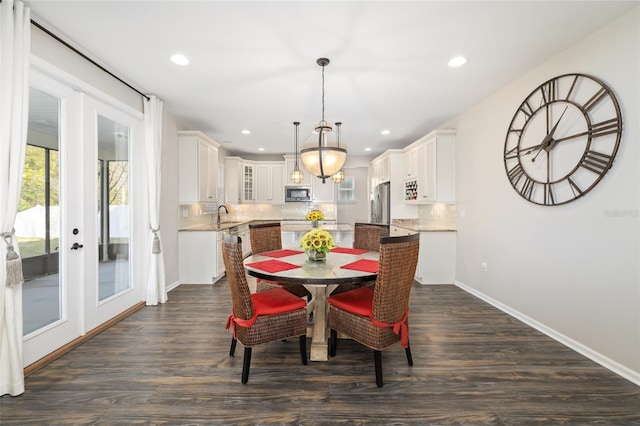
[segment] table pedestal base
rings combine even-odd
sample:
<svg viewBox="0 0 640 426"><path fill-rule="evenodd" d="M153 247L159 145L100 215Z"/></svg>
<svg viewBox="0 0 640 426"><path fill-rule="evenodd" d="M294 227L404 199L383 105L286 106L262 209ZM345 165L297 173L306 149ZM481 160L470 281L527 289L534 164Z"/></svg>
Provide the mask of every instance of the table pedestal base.
<svg viewBox="0 0 640 426"><path fill-rule="evenodd" d="M313 329L312 342L310 352L310 361L328 361L328 331L326 326L327 322L328 307L327 300L328 296L338 285L317 286L309 285L304 285L312 295L314 324Z"/></svg>

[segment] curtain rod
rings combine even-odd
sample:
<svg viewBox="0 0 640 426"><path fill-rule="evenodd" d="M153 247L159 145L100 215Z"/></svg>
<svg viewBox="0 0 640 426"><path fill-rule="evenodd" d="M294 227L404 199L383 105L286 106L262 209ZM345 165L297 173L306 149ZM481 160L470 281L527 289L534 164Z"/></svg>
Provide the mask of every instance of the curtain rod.
<svg viewBox="0 0 640 426"><path fill-rule="evenodd" d="M57 41L73 51L74 52L100 69L131 89L139 94L148 100L150 100L150 97L140 91L96 62L80 51L62 39L58 36L47 29L37 22L31 19L31 24L35 26Z"/></svg>

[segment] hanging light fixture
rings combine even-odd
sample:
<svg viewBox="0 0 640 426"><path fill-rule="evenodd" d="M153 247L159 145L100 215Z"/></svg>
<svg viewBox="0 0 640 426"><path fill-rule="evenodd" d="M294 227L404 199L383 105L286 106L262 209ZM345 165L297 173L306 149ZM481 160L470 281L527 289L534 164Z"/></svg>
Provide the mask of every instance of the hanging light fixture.
<svg viewBox="0 0 640 426"><path fill-rule="evenodd" d="M337 184L339 184L343 182L345 178L345 175L341 168L340 170L331 177L332 181L336 183ZM336 122L337 145L339 149L340 147L340 128L342 123L340 122Z"/></svg>
<svg viewBox="0 0 640 426"><path fill-rule="evenodd" d="M290 179L293 183L298 184L303 182L304 178L303 172L299 169L298 158L298 134L299 122L294 122L295 130L294 136L295 144L295 163L293 171L291 172Z"/></svg>
<svg viewBox="0 0 640 426"><path fill-rule="evenodd" d="M305 146L300 152L301 160L306 169L312 174L321 179L324 184L326 179L340 171L345 162L346 158L347 150L338 146L332 145L328 139L328 134L332 131L332 127L325 121L324 84L324 69L331 61L326 58L319 58L316 63L322 67L322 118L315 130L318 135L318 143Z"/></svg>

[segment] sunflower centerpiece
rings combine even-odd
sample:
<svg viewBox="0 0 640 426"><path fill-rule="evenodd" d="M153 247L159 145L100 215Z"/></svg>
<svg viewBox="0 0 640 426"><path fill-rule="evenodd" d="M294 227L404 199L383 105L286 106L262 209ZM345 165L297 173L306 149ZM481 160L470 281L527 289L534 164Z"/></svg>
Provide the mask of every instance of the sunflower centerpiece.
<svg viewBox="0 0 640 426"><path fill-rule="evenodd" d="M305 234L302 238L301 242L301 246L305 251L311 260L321 261L325 260L327 254L335 245L332 235L327 231L320 229L313 229Z"/></svg>
<svg viewBox="0 0 640 426"><path fill-rule="evenodd" d="M318 225L318 221L323 220L324 220L324 216L322 212L318 210L312 210L306 214L305 219L312 222L312 227L317 229Z"/></svg>

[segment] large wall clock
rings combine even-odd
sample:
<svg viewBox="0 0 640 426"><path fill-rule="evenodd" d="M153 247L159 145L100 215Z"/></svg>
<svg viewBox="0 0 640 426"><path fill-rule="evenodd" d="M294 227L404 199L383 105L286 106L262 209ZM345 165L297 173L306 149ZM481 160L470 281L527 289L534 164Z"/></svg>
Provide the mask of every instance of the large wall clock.
<svg viewBox="0 0 640 426"><path fill-rule="evenodd" d="M619 147L623 123L620 108L614 93L607 85L598 79L584 74L565 74L546 81L530 93L517 109L510 123L504 146L504 165L507 176L512 186L518 194L531 203L549 206L556 206L576 200L587 193L598 184L611 167Z"/></svg>

